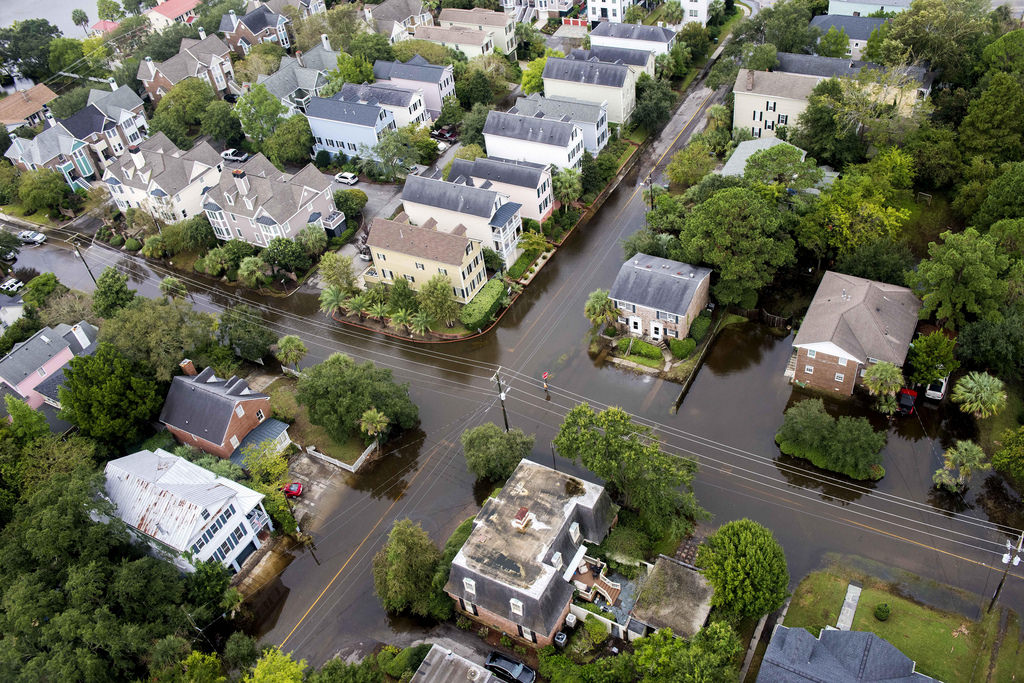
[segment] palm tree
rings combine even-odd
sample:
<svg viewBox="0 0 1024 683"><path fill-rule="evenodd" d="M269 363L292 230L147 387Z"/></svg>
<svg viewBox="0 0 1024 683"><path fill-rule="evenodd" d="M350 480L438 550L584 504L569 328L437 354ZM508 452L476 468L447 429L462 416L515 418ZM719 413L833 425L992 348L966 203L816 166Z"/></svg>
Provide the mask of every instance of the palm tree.
<svg viewBox="0 0 1024 683"><path fill-rule="evenodd" d="M882 361L872 365L865 370L863 377L863 383L872 396L891 396L896 394L903 385L904 381L901 369L889 362Z"/></svg>
<svg viewBox="0 0 1024 683"><path fill-rule="evenodd" d="M543 252L548 248L549 244L542 234L531 231L526 231L522 233L517 246L525 251Z"/></svg>
<svg viewBox="0 0 1024 683"><path fill-rule="evenodd" d="M298 365L301 360L307 353L307 348L299 337L295 335L287 335L282 337L278 340L275 355L279 362L286 366L290 365L294 366L295 372L299 371Z"/></svg>
<svg viewBox="0 0 1024 683"><path fill-rule="evenodd" d="M81 9L74 9L71 15L71 19L74 24L82 27L85 34L88 35L87 27L89 19L87 13Z"/></svg>
<svg viewBox="0 0 1024 683"><path fill-rule="evenodd" d="M578 199L582 193L582 177L580 171L572 168L564 168L553 175L552 182L552 187L554 196L562 205L563 212L567 209L568 205Z"/></svg>
<svg viewBox="0 0 1024 683"><path fill-rule="evenodd" d="M669 0L664 6L662 17L666 24L674 26L682 23L684 16L684 11L680 3L675 0Z"/></svg>
<svg viewBox="0 0 1024 683"><path fill-rule="evenodd" d="M618 310L613 300L610 299L608 290L598 289L589 294L584 309L584 315L592 324L595 328L603 323L610 324L616 321L618 314Z"/></svg>
<svg viewBox="0 0 1024 683"><path fill-rule="evenodd" d="M1006 404L1007 396L1004 383L996 377L984 372L970 372L956 383L952 396L953 402L960 404L961 410L966 413L973 413L975 417L979 419L989 417L999 412Z"/></svg>
<svg viewBox="0 0 1024 683"><path fill-rule="evenodd" d="M723 105L713 105L708 109L707 116L709 126L713 129L727 128L731 130L732 124L732 114L729 109Z"/></svg>
<svg viewBox="0 0 1024 683"><path fill-rule="evenodd" d="M950 469L944 467L935 471L933 478L933 482L937 488L944 488L950 491L955 491L958 487L958 481Z"/></svg>
<svg viewBox="0 0 1024 683"><path fill-rule="evenodd" d="M378 301L372 304L369 308L369 313L383 323L388 313L388 307L386 303Z"/></svg>
<svg viewBox="0 0 1024 683"><path fill-rule="evenodd" d="M989 469L991 466L982 448L974 442L957 440L952 447L945 452L945 469L951 470L955 467L958 471L957 483L961 486L965 486L974 472Z"/></svg>
<svg viewBox="0 0 1024 683"><path fill-rule="evenodd" d="M320 304L320 310L330 316L341 310L345 305L345 297L343 292L340 287L333 285L324 289L321 293L319 298Z"/></svg>
<svg viewBox="0 0 1024 683"><path fill-rule="evenodd" d="M399 309L390 315L390 323L396 330L408 333L408 327L411 321L411 315L408 309Z"/></svg>
<svg viewBox="0 0 1024 683"><path fill-rule="evenodd" d="M260 257L256 256L250 256L242 259L238 268L238 279L244 284L249 287L256 287L265 272L266 265Z"/></svg>
<svg viewBox="0 0 1024 683"><path fill-rule="evenodd" d="M347 301L347 306L350 311L356 312L360 321L362 321L364 317L368 312L369 308L369 302L364 294L359 294L352 297Z"/></svg>
<svg viewBox="0 0 1024 683"><path fill-rule="evenodd" d="M424 336L430 331L430 327L433 321L430 315L425 311L422 310L411 316L409 324L409 328L416 334Z"/></svg>
<svg viewBox="0 0 1024 683"><path fill-rule="evenodd" d="M380 443L381 439L388 428L389 422L387 415L375 408L370 408L363 413L360 420L360 429L376 443L378 452L380 449Z"/></svg>

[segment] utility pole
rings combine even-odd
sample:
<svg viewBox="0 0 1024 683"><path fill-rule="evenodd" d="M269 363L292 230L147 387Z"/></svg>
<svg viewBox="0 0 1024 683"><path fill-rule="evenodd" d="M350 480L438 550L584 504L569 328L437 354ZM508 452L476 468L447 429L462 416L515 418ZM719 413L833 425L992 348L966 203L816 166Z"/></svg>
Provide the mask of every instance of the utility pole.
<svg viewBox="0 0 1024 683"><path fill-rule="evenodd" d="M505 404L505 390L500 377L500 365L492 378L497 384L498 394L501 404L505 430L508 433L510 429Z"/></svg>
<svg viewBox="0 0 1024 683"><path fill-rule="evenodd" d="M96 279L90 267L86 260L80 251L76 238L72 237L69 242L74 248L78 256L82 261L86 268L95 286L99 286Z"/></svg>
<svg viewBox="0 0 1024 683"><path fill-rule="evenodd" d="M1021 561L1021 551L1024 544L1024 533L1023 531L1014 550L1010 540L1006 540L1006 546L1007 552L1003 554L1001 560L1005 567L1004 572L989 605L987 612L991 612L997 600L1008 574L1008 571L1011 564L1015 567L1019 565Z"/></svg>

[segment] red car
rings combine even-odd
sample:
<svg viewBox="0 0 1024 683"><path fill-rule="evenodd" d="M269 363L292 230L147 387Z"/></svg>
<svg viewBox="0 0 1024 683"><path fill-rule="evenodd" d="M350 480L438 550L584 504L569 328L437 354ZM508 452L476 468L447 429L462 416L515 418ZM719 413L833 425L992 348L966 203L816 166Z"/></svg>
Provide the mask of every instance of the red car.
<svg viewBox="0 0 1024 683"><path fill-rule="evenodd" d="M297 498L303 493L303 485L297 482L293 482L286 485L280 489L285 495L287 497Z"/></svg>
<svg viewBox="0 0 1024 683"><path fill-rule="evenodd" d="M898 408L901 415L909 415L913 414L917 396L917 392L908 388L904 388L900 390L898 397Z"/></svg>

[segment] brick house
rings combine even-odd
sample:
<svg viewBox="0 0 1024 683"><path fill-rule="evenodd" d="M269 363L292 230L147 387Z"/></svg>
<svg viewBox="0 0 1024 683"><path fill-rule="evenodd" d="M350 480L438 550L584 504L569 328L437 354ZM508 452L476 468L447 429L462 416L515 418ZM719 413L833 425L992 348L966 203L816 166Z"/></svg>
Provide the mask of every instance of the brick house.
<svg viewBox="0 0 1024 683"><path fill-rule="evenodd" d="M249 445L273 439L283 450L289 443L286 424L270 417L271 413L269 396L252 391L245 380L234 376L226 380L217 378L210 367L198 373L191 360L186 359L179 364L185 374L174 378L159 419L180 442L225 459L241 464L242 450Z"/></svg>
<svg viewBox="0 0 1024 683"><path fill-rule="evenodd" d="M575 595L592 600L598 593L614 604L621 588L604 579L603 563L586 556L587 542L600 543L617 520L617 507L602 487L527 460L522 460L499 494L487 500L476 517L470 536L453 560L445 592L455 601L457 610L516 639L537 646L549 645L562 626Z"/></svg>
<svg viewBox="0 0 1024 683"><path fill-rule="evenodd" d="M149 97L156 102L176 84L189 77L206 78L218 94L222 96L226 90L237 94L240 90L234 81L234 74L228 47L222 39L216 35L206 36L204 29L199 28L200 39L183 38L178 54L163 62L155 62L148 56L143 59L139 66L137 76L142 83Z"/></svg>
<svg viewBox="0 0 1024 683"><path fill-rule="evenodd" d="M609 294L619 311L618 324L632 335L649 338L656 342L666 338L685 339L693 321L707 305L708 301L711 270L671 260L643 254L637 254L622 265Z"/></svg>
<svg viewBox="0 0 1024 683"><path fill-rule="evenodd" d="M826 391L850 395L860 382L866 367L883 360L902 368L918 322L918 313L922 305L911 289L828 271L821 281L793 343L794 353L786 372L792 382Z"/></svg>
<svg viewBox="0 0 1024 683"><path fill-rule="evenodd" d="M45 168L61 173L68 184L74 189L83 189L88 190L91 184L88 179L97 177L97 162L90 150L89 144L73 135L61 122L56 121L31 140L16 136L12 137L11 144L3 155L22 171Z"/></svg>
<svg viewBox="0 0 1024 683"><path fill-rule="evenodd" d="M286 50L291 46L287 30L288 18L282 14L275 13L267 5L262 5L239 18L233 9L222 17L219 27L232 51L238 54L247 55L252 46L266 42L277 44Z"/></svg>

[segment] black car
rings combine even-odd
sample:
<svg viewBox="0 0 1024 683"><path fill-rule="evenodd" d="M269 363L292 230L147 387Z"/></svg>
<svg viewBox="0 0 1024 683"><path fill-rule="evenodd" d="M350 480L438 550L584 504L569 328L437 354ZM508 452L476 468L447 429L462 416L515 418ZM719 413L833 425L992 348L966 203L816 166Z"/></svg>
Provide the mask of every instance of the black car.
<svg viewBox="0 0 1024 683"><path fill-rule="evenodd" d="M496 651L492 651L489 655L484 667L498 678L509 683L534 683L537 673L523 663L506 656Z"/></svg>

